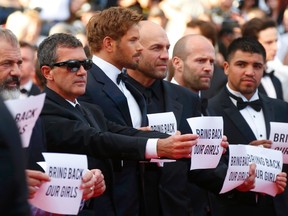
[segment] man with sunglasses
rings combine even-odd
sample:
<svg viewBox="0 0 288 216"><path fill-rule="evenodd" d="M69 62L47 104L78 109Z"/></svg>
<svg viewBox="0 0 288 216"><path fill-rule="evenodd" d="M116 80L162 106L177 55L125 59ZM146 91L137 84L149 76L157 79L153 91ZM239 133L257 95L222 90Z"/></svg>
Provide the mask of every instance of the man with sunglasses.
<svg viewBox="0 0 288 216"><path fill-rule="evenodd" d="M0 94L4 100L14 99L18 99L20 95L20 81L21 67L23 60L21 56L20 47L15 35L9 30L0 28ZM49 176L41 171L36 171L40 167L35 163L44 159L42 158L41 152L45 151L45 139L43 133L41 121L38 119L34 127L29 146L25 155L25 162L21 161L22 157L19 152L17 166L26 166L26 175L29 192L28 197L32 198L42 183L49 181ZM100 170L94 169L84 175L82 180L83 184L81 186L83 189L83 199L89 199L89 198L101 195L105 189L105 185L104 178ZM15 206L6 205L2 199L1 204L0 211L9 215L24 215L17 211L19 210L15 203ZM34 208L32 209L33 215L36 215L41 210ZM18 213L15 214L9 214L10 210ZM8 160L2 166L8 166ZM19 190L18 198L22 197L21 193ZM17 139L15 136L15 145L17 145ZM15 184L15 191L17 192L18 188ZM49 213L45 213L45 215L52 215ZM10 184L14 184L13 179ZM43 211L40 215L44 215ZM16 208L14 209L8 209L10 208Z"/></svg>
<svg viewBox="0 0 288 216"><path fill-rule="evenodd" d="M107 158L124 158L132 160L142 160L161 157L178 159L179 158L189 158L192 146L196 144L197 135L190 134L170 136L156 132L150 131L142 131L131 128L118 125L106 119L99 107L94 105L83 102L79 103L76 98L85 93L87 78L87 72L92 66L92 62L87 59L83 48L81 42L71 35L63 34L55 34L45 39L40 45L38 51L38 58L42 73L47 81L46 87L44 90L46 97L43 109L40 116L44 123L47 142L48 151L59 152L85 154L88 156L88 160L89 168L100 168L104 174L107 189L103 196L97 198L96 202L93 203L98 215L115 215L115 208L111 194L113 180L111 174L111 165Z"/></svg>

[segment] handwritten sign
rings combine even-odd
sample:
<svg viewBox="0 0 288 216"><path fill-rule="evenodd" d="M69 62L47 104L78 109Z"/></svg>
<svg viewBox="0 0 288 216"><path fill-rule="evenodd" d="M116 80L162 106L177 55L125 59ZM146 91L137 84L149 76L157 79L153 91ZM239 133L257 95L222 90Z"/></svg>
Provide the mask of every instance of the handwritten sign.
<svg viewBox="0 0 288 216"><path fill-rule="evenodd" d="M270 138L268 138L272 141L272 145L271 148L277 150L281 151L283 154L283 162L284 164L288 164L288 123L272 122L270 122Z"/></svg>
<svg viewBox="0 0 288 216"><path fill-rule="evenodd" d="M218 164L222 155L223 147L220 145L222 140L223 132L223 121L222 117L213 117L203 116L201 117L196 117L187 119L188 122L193 134L198 134L199 138L197 144L192 147L191 161L191 165L190 170L197 169L215 168Z"/></svg>
<svg viewBox="0 0 288 216"><path fill-rule="evenodd" d="M17 124L21 138L23 148L25 148L29 146L30 140L34 126L40 114L43 107L45 97L45 93L35 96L31 96L27 98L23 99L10 100L4 101L7 106Z"/></svg>
<svg viewBox="0 0 288 216"><path fill-rule="evenodd" d="M174 135L177 131L177 122L175 116L173 112L163 112L165 113L160 113L148 114L147 117L149 122L149 126L151 129L151 130L160 132L165 133L170 135ZM153 163L158 163L156 164L160 167L164 167L164 163L170 162L174 162L177 160L158 159L151 159L150 162Z"/></svg>
<svg viewBox="0 0 288 216"><path fill-rule="evenodd" d="M171 135L173 135L176 133L177 129L177 124L175 116L173 112L164 112L166 113L161 113L149 114L147 115L149 123L149 127L154 131L157 131Z"/></svg>
<svg viewBox="0 0 288 216"><path fill-rule="evenodd" d="M283 164L282 152L276 150L259 147L248 145L229 145L229 164L225 180L222 189L219 193L224 193L229 191L233 189L242 184L249 175L249 165L252 163L256 164L256 173L255 188L250 191L265 193L274 196L277 194L277 188L275 183L277 174L281 172Z"/></svg>
<svg viewBox="0 0 288 216"><path fill-rule="evenodd" d="M71 214L76 215L79 210L83 192L80 187L82 181L82 177L87 169L87 159L86 155L65 154L55 153L43 153L45 160L46 164L44 167L45 171L50 177L52 181L42 184L36 193L34 198L29 200L32 205L45 211L58 214Z"/></svg>

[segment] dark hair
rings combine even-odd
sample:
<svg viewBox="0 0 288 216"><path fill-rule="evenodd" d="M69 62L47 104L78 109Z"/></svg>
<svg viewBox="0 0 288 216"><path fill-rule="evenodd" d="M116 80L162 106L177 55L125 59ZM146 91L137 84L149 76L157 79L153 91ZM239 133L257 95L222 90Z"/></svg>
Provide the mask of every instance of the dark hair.
<svg viewBox="0 0 288 216"><path fill-rule="evenodd" d="M68 48L72 48L83 47L82 43L74 36L70 34L62 33L58 33L50 36L43 40L39 46L37 55L40 66L41 67L44 65L51 65L55 63L56 63L57 57L57 50L59 47Z"/></svg>
<svg viewBox="0 0 288 216"><path fill-rule="evenodd" d="M91 17L86 27L87 33L87 38L90 49L92 53L99 52L102 48L102 42L104 38L108 36L117 41L121 39L133 25L138 24L142 20L143 16L138 13L134 10L126 8L116 7L111 7L104 10L95 14L95 15Z"/></svg>
<svg viewBox="0 0 288 216"><path fill-rule="evenodd" d="M235 53L235 52L239 50L244 52L255 53L259 54L263 56L264 61L266 61L266 53L264 47L256 39L249 37L241 37L232 41L227 50L227 61L229 62Z"/></svg>
<svg viewBox="0 0 288 216"><path fill-rule="evenodd" d="M252 37L256 39L258 39L259 32L269 28L277 28L277 25L275 21L269 18L262 19L258 18L254 18L249 21L248 21L244 24L243 25L241 29L243 38L244 37Z"/></svg>
<svg viewBox="0 0 288 216"><path fill-rule="evenodd" d="M197 19L194 19L187 23L186 27L189 28L194 28L198 27L200 30L202 35L209 39L212 43L214 47L216 45L217 35L217 30L215 25L211 22L209 22Z"/></svg>

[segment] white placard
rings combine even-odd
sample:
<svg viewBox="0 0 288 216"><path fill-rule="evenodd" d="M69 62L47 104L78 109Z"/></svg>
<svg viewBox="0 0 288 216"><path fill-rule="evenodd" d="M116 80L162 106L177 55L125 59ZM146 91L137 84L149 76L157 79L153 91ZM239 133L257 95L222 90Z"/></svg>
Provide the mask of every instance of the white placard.
<svg viewBox="0 0 288 216"><path fill-rule="evenodd" d="M35 96L31 96L27 98L23 99L10 100L4 101L7 106L17 124L21 138L22 142L22 147L25 148L29 146L31 135L35 124L42 110L44 103L45 96L46 94L45 93Z"/></svg>
<svg viewBox="0 0 288 216"><path fill-rule="evenodd" d="M200 135L196 145L192 147L191 162L190 170L196 169L200 169L215 168L218 164L222 155L223 151L223 147L221 145L223 134L223 117L214 117L202 116L200 117L196 117L187 119L190 126L193 134Z"/></svg>
<svg viewBox="0 0 288 216"><path fill-rule="evenodd" d="M165 113L161 113L147 114L148 122L149 122L149 126L151 129L151 130L160 132L165 133L170 135L174 135L177 131L177 122L175 116L173 112L163 112ZM164 163L170 162L174 162L177 160L161 159L151 159L150 162L153 163L157 163L159 167L163 167L164 165Z"/></svg>
<svg viewBox="0 0 288 216"><path fill-rule="evenodd" d="M51 181L49 182L43 183L36 193L34 198L29 200L32 205L45 211L57 214L63 214L74 215L78 214L79 209L82 198L83 192L80 187L82 181L82 177L85 173L87 169L87 156L85 155L68 154L54 153L42 153L45 159L46 165L46 174L50 175Z"/></svg>
<svg viewBox="0 0 288 216"><path fill-rule="evenodd" d="M282 152L276 150L259 147L248 145L242 145L229 145L229 164L225 180L222 189L219 193L224 193L229 191L233 189L242 184L249 175L249 166L252 162L256 164L256 174L255 187L252 191L264 193L273 196L277 195L277 189L275 181L277 175L281 172L283 164Z"/></svg>
<svg viewBox="0 0 288 216"><path fill-rule="evenodd" d="M272 145L271 148L277 150L281 151L283 154L283 162L284 164L288 164L288 123L272 122L270 122L270 138L268 138L272 141Z"/></svg>
<svg viewBox="0 0 288 216"><path fill-rule="evenodd" d="M173 112L163 112L165 113L161 113L149 114L147 115L149 123L149 127L154 131L157 131L171 135L174 135L177 131L177 122L175 116Z"/></svg>

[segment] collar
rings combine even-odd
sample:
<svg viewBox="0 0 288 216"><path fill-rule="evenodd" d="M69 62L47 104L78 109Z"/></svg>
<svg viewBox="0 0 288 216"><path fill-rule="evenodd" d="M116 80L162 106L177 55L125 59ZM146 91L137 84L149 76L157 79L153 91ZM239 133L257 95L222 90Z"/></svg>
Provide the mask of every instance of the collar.
<svg viewBox="0 0 288 216"><path fill-rule="evenodd" d="M32 80L30 80L25 84L20 86L20 89L25 89L29 92L31 89L33 84Z"/></svg>
<svg viewBox="0 0 288 216"><path fill-rule="evenodd" d="M69 100L65 99L66 101L70 103L73 107L77 107L76 106L78 103L80 105L78 101L77 100L76 98L75 101L76 102L73 102Z"/></svg>
<svg viewBox="0 0 288 216"><path fill-rule="evenodd" d="M229 92L238 97L242 98L243 101L248 101L245 96L244 96L239 92L233 90L228 86L228 82L226 85L226 86ZM258 90L257 88L254 94L249 101L259 100L257 99L259 99ZM235 100L234 98L233 100Z"/></svg>
<svg viewBox="0 0 288 216"><path fill-rule="evenodd" d="M116 85L118 85L116 79L117 81L117 77L121 72L118 68L106 61L94 55L93 55L92 59L93 63L97 65Z"/></svg>
<svg viewBox="0 0 288 216"><path fill-rule="evenodd" d="M146 94L144 93L146 90L150 90L154 96L158 99L162 98L161 97L161 92L162 92L160 88L161 88L161 80L155 80L155 81L151 86L147 88L145 87L140 83L134 79L130 76L128 74L128 81L133 85L143 94Z"/></svg>
<svg viewBox="0 0 288 216"><path fill-rule="evenodd" d="M175 77L173 77L170 82L174 84L179 85L179 83L173 78Z"/></svg>

